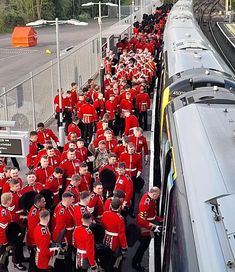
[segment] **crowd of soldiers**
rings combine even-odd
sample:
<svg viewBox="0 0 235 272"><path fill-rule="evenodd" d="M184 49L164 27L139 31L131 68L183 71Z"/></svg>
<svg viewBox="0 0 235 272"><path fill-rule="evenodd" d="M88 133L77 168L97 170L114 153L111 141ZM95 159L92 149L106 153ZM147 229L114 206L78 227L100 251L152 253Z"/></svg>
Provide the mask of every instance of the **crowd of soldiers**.
<svg viewBox="0 0 235 272"><path fill-rule="evenodd" d="M148 144L143 131L148 129L147 113L150 106L150 96L153 90L158 69L156 60L160 50L162 33L169 7L158 8L150 15L144 14L142 23L135 22L132 36L130 41L127 36L117 43L117 55L110 52L104 60L105 77L103 91L91 78L86 87L78 91L76 82L71 84L71 90L61 97L67 142L62 149L59 145L59 141L55 133L41 122L37 126L37 131L30 131L30 144L26 162L28 168L26 186L19 176L19 170L15 167L10 167L1 159L0 164L0 182L1 194L0 217L0 271L8 271L9 255L12 255L13 266L19 270L26 270L24 262L29 261L28 271L118 271L129 247L135 243L136 239L132 237L133 233L137 235L140 242L132 261L132 267L138 271L144 271L141 261L152 237L160 231L161 218L157 216L156 201L160 195L160 188L153 187L143 194L136 210L135 207L135 195L141 192L145 182L142 177L143 165L147 163L149 158ZM59 119L59 94L54 98L56 118ZM23 249L25 242L30 254L29 259L24 257ZM129 224L131 217L136 219L136 224Z"/></svg>

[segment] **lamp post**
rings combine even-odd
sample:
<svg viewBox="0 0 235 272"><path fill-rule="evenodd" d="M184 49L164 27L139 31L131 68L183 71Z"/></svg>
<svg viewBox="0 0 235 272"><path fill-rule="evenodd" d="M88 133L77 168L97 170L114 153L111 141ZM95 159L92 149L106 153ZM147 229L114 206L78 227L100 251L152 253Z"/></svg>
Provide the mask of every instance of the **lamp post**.
<svg viewBox="0 0 235 272"><path fill-rule="evenodd" d="M61 74L60 55L59 35L59 24L71 24L77 26L83 26L88 25L88 23L79 21L74 19L66 20L60 20L57 18L54 20L43 20L43 19L32 22L25 24L28 26L38 26L50 24L55 24L56 26L56 45L57 65L57 81L59 93L58 92L59 98L59 138L60 146L63 147L65 142L65 136L63 124L63 118L62 99L61 79Z"/></svg>
<svg viewBox="0 0 235 272"><path fill-rule="evenodd" d="M98 5L99 9L98 19L99 29L99 47L100 55L99 66L100 68L103 67L102 49L102 20L101 9L101 5L112 6L118 7L117 6L119 5L109 2L105 3L101 3L101 1L97 2L99 3L89 2L81 5L84 7L92 6L97 5Z"/></svg>
<svg viewBox="0 0 235 272"><path fill-rule="evenodd" d="M118 11L119 19L119 23L120 25L121 17L121 0L119 0L119 5L118 3L119 9L119 13Z"/></svg>

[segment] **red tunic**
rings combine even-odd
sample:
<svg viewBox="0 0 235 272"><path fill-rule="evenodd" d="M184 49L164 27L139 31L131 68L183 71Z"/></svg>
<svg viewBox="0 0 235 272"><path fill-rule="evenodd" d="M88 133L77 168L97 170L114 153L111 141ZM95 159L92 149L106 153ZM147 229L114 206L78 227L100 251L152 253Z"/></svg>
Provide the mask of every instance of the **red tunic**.
<svg viewBox="0 0 235 272"><path fill-rule="evenodd" d="M84 175L80 175L81 179L81 182L79 186L79 190L80 192L85 191L91 191L92 189L92 177L90 173L89 172Z"/></svg>
<svg viewBox="0 0 235 272"><path fill-rule="evenodd" d="M62 178L56 178L53 174L48 178L47 178L45 186L46 189L48 189L53 192L54 198L53 197L54 203L54 205L56 205L60 202L59 197L59 191L62 187L62 182L63 182Z"/></svg>
<svg viewBox="0 0 235 272"><path fill-rule="evenodd" d="M49 166L45 168L43 168L40 166L36 168L35 167L34 172L37 178L37 182L39 182L43 185L45 185L47 177L48 178L49 178L50 174L51 176L54 170L52 166Z"/></svg>
<svg viewBox="0 0 235 272"><path fill-rule="evenodd" d="M70 192L74 194L74 202L77 203L79 201L80 197L80 191L78 187L73 185L70 183L69 183L65 190L65 192Z"/></svg>
<svg viewBox="0 0 235 272"><path fill-rule="evenodd" d="M156 207L156 200L150 198L147 191L147 193L143 194L141 199L139 203L138 212L136 220L137 224L141 229L141 234L144 236L149 236L152 228L151 223L152 221L156 221L161 222L162 220L163 219L157 216Z"/></svg>
<svg viewBox="0 0 235 272"><path fill-rule="evenodd" d="M68 129L68 140L71 133L76 133L77 137L80 138L81 136L81 132L78 126L72 122L72 123L69 124Z"/></svg>
<svg viewBox="0 0 235 272"><path fill-rule="evenodd" d="M44 143L45 145L45 141L50 140L54 140L54 142L58 144L59 142L58 137L54 134L52 130L48 128L44 128L44 130L42 131L37 130L39 131L37 131L38 135L38 143L43 145Z"/></svg>
<svg viewBox="0 0 235 272"><path fill-rule="evenodd" d="M10 211L5 206L1 205L0 206L0 245L6 245L8 242L6 236L5 231L8 225L8 224L12 222L12 216Z"/></svg>
<svg viewBox="0 0 235 272"><path fill-rule="evenodd" d="M2 188L2 193L5 193L10 191L10 187L9 182L10 178L7 178L7 179ZM22 187L22 183L23 183L21 178L19 177L16 179L19 180L20 186L21 189Z"/></svg>
<svg viewBox="0 0 235 272"><path fill-rule="evenodd" d="M122 175L119 175L117 179L115 189L113 190L122 190L125 194L125 196L124 201L125 201L127 206L130 207L132 196L133 198L133 183L129 176L126 174Z"/></svg>
<svg viewBox="0 0 235 272"><path fill-rule="evenodd" d="M149 152L147 143L146 139L143 135L139 137L137 137L133 135L129 136L129 141L133 143L134 143L135 147L135 152L141 154L142 152L143 149L144 151L144 155L148 155Z"/></svg>
<svg viewBox="0 0 235 272"><path fill-rule="evenodd" d="M37 148L38 148L37 146L37 142L34 142L30 141L29 146L29 152L26 158L26 164L28 168L33 167L34 165L35 158L36 158L38 153Z"/></svg>
<svg viewBox="0 0 235 272"><path fill-rule="evenodd" d="M113 152L117 155L117 159L119 160L121 154L126 151L126 147L121 144L119 144L114 148Z"/></svg>
<svg viewBox="0 0 235 272"><path fill-rule="evenodd" d="M110 247L113 252L115 252L118 248L127 249L127 244L125 230L125 223L124 219L118 212L110 211L105 211L103 215L101 222L105 228L105 232L104 243L105 244Z"/></svg>
<svg viewBox="0 0 235 272"><path fill-rule="evenodd" d="M22 195L28 192L29 192L33 191L38 193L45 188L43 186L41 183L37 182L35 182L35 184L31 186L32 185L26 185L21 191L21 193Z"/></svg>
<svg viewBox="0 0 235 272"><path fill-rule="evenodd" d="M12 200L11 205L12 206L8 207L8 209L11 213L12 217L12 221L15 222L20 223L20 214L24 211L20 210L19 201L19 200L22 195L18 192L9 191L12 193Z"/></svg>
<svg viewBox="0 0 235 272"><path fill-rule="evenodd" d="M125 162L126 166L126 173L131 177L136 176L138 171L142 172L142 166L141 155L136 153L132 154L130 154L126 152L125 152L121 154L119 161L121 162Z"/></svg>
<svg viewBox="0 0 235 272"><path fill-rule="evenodd" d="M96 111L93 105L89 104L86 104L82 105L79 112L78 113L78 117L83 120L83 123L92 123L96 121L97 120L97 116Z"/></svg>
<svg viewBox="0 0 235 272"><path fill-rule="evenodd" d="M130 115L130 116L125 118L125 128L124 135L129 135L133 134L133 129L137 127L139 127L139 123L137 117L134 115Z"/></svg>
<svg viewBox="0 0 235 272"><path fill-rule="evenodd" d="M101 218L103 214L103 205L104 205L103 201L103 197L93 192L91 192L90 195L90 201L88 205L88 208L89 212L93 215L95 219L99 221Z"/></svg>
<svg viewBox="0 0 235 272"><path fill-rule="evenodd" d="M33 205L30 210L27 217L27 227L26 240L27 246L32 247L35 245L34 234L34 230L39 222L40 222L39 215L41 209L34 205Z"/></svg>
<svg viewBox="0 0 235 272"><path fill-rule="evenodd" d="M69 183L71 179L72 175L76 174L80 174L79 173L80 160L77 159L71 160L66 159L62 161L60 165L60 168L62 168L64 172L64 176L66 179L66 188Z"/></svg>
<svg viewBox="0 0 235 272"><path fill-rule="evenodd" d="M48 227L45 226L40 224L37 224L34 231L34 238L37 249L36 250L36 255L35 259L37 268L40 269L48 269L50 268L49 265L48 265L51 258L54 254L54 253L49 250L49 249L51 242L51 235L49 230Z"/></svg>
<svg viewBox="0 0 235 272"><path fill-rule="evenodd" d="M88 211L87 207L78 202L78 203L74 205L74 217L75 225L78 226L82 225L82 217L84 213L88 212Z"/></svg>
<svg viewBox="0 0 235 272"><path fill-rule="evenodd" d="M87 147L83 146L85 147L79 148L76 149L77 153L76 151L76 156L81 162L89 160L88 159L88 151Z"/></svg>
<svg viewBox="0 0 235 272"><path fill-rule="evenodd" d="M73 244L74 246L77 250L76 263L76 267L82 267L84 259L88 259L88 261L91 267L95 267L96 266L95 257L95 249L94 238L92 233L88 226L82 226L84 225L76 227L73 236Z"/></svg>
<svg viewBox="0 0 235 272"><path fill-rule="evenodd" d="M135 105L138 112L146 112L150 107L150 99L148 94L146 93L141 93L137 95L136 99L136 103Z"/></svg>
<svg viewBox="0 0 235 272"><path fill-rule="evenodd" d="M70 246L72 242L72 235L74 228L74 221L73 208L71 207L66 208L61 202L56 206L56 207L54 211L52 223L52 228L53 232L52 235L53 241L57 241L60 234L63 229L65 228L66 230L64 241L66 241Z"/></svg>
<svg viewBox="0 0 235 272"><path fill-rule="evenodd" d="M110 119L109 117L109 120L114 120L115 117L116 103L115 103L111 101L106 101L105 105L106 111L109 115Z"/></svg>

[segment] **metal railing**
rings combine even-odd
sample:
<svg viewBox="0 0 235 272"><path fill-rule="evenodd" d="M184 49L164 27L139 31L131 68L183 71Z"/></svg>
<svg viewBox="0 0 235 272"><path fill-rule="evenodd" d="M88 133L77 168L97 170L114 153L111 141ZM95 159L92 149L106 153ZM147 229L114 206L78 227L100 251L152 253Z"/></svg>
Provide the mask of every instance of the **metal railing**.
<svg viewBox="0 0 235 272"><path fill-rule="evenodd" d="M31 72L10 86L2 89L2 93L0 95L0 120L12 120L16 121L15 129L28 131L35 129L38 122L46 122L54 115L54 105L53 101L56 94L57 86L57 73L56 66L57 62L56 59ZM65 54L61 56L61 85L64 90L69 87L71 82L77 82L79 87L82 88L89 78L95 77L99 72L99 39L97 34L81 44L75 47ZM154 2L147 0L145 1L151 4L144 5L143 11L139 10L114 25L132 23L136 15L137 20L141 20L142 14L151 12L153 5L160 6L161 2L158 0Z"/></svg>

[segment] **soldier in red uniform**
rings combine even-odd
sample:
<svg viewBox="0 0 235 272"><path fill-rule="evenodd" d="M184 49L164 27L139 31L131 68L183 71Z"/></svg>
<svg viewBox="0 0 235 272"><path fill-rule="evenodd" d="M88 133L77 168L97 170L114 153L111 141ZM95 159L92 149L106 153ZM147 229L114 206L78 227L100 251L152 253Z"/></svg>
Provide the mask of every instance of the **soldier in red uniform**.
<svg viewBox="0 0 235 272"><path fill-rule="evenodd" d="M123 205L124 200L125 196L125 193L121 190L114 190L113 192L113 196L106 199L105 203L104 204L104 211L108 211L112 210L111 205L111 203L114 198L118 198L120 200L122 207Z"/></svg>
<svg viewBox="0 0 235 272"><path fill-rule="evenodd" d="M88 151L87 147L84 146L84 144L85 144L83 139L81 138L80 137L77 141L77 157L81 162L85 162L88 161Z"/></svg>
<svg viewBox="0 0 235 272"><path fill-rule="evenodd" d="M76 82L72 82L71 85L71 98L73 109L75 108L77 101L77 90L78 86Z"/></svg>
<svg viewBox="0 0 235 272"><path fill-rule="evenodd" d="M37 182L39 182L44 186L48 177L52 174L54 169L52 168L54 167L50 166L49 165L48 157L45 155L41 157L40 162L41 166L36 167L34 170L35 174L37 178Z"/></svg>
<svg viewBox="0 0 235 272"><path fill-rule="evenodd" d="M93 187L93 192L90 193L90 201L88 205L88 210L92 215L94 219L99 223L103 214L103 204L104 206L103 199L103 195L102 197L103 191L103 187L101 182L94 182Z"/></svg>
<svg viewBox="0 0 235 272"><path fill-rule="evenodd" d="M13 253L12 260L14 264L14 267L20 270L26 270L25 266L21 264L24 260L23 251L23 240L25 232L25 230L22 224L21 217L23 210L20 210L19 201L20 197L22 196L20 193L20 184L19 180L15 179L10 179L9 183L10 187L10 191L12 195L12 201L8 208L11 213L12 217L12 221L18 223L20 226L21 230L21 234L18 238L13 245Z"/></svg>
<svg viewBox="0 0 235 272"><path fill-rule="evenodd" d="M26 243L28 247L30 254L29 266L28 271L33 272L37 270L35 262L36 247L34 237L34 230L39 222L40 222L39 215L40 211L44 210L46 204L46 200L45 199L42 195L38 194L37 194L34 199L34 204L31 208L28 214L27 219L27 228L26 239Z"/></svg>
<svg viewBox="0 0 235 272"><path fill-rule="evenodd" d="M31 130L30 135L29 152L26 158L26 164L29 169L31 169L34 167L34 163L36 156L37 158L38 151L38 147L37 143L38 135L36 131L32 131Z"/></svg>
<svg viewBox="0 0 235 272"><path fill-rule="evenodd" d="M23 183L21 178L19 176L19 170L15 167L11 167L10 171L9 176L3 183L4 183L2 189L2 191L3 193L11 191L10 190L9 180L10 181L12 179L18 180L20 185L20 190L22 187L22 183Z"/></svg>
<svg viewBox="0 0 235 272"><path fill-rule="evenodd" d="M42 190L44 189L42 184L38 182L36 182L37 177L36 176L35 174L32 170L30 171L26 174L27 176L27 184L21 191L21 193L22 195L28 192L29 192L33 191L38 193Z"/></svg>
<svg viewBox="0 0 235 272"><path fill-rule="evenodd" d="M38 272L42 271L47 272L52 272L52 268L49 264L50 260L54 255L55 251L59 251L59 248L55 247L50 247L51 243L51 234L49 230L48 226L50 219L50 215L49 211L45 210L42 210L39 215L40 221L37 225L34 230L34 238L36 246L36 255L35 259L37 268L38 268Z"/></svg>
<svg viewBox="0 0 235 272"><path fill-rule="evenodd" d="M116 170L118 165L117 164L117 157L115 153L109 153L108 156L108 162L99 168L99 173L100 173L105 169L109 169L114 172L114 173L117 177L117 172Z"/></svg>
<svg viewBox="0 0 235 272"><path fill-rule="evenodd" d="M105 104L104 100L103 95L104 94L100 93L99 92L98 97L99 98L95 99L94 104L93 104L95 109L97 113L98 118L99 120L103 118L104 113L105 109Z"/></svg>
<svg viewBox="0 0 235 272"><path fill-rule="evenodd" d="M88 170L88 164L87 166L86 162L82 162L79 169L79 173L81 178L81 182L79 186L79 188L80 192L85 191L89 191L89 193L92 189L92 177L89 171Z"/></svg>
<svg viewBox="0 0 235 272"><path fill-rule="evenodd" d="M82 105L79 112L78 113L78 118L81 119L84 125L84 130L81 132L83 132L82 137L86 142L90 143L92 138L93 132L93 128L94 122L98 121L97 120L97 116L96 111L94 107L91 103L92 103L92 100L89 98L86 99L86 104Z"/></svg>
<svg viewBox="0 0 235 272"><path fill-rule="evenodd" d="M81 179L80 175L76 174L74 174L71 178L71 180L67 187L66 186L65 192L69 192L73 193L74 197L74 203L77 203L79 201L80 195L79 185L81 184Z"/></svg>
<svg viewBox="0 0 235 272"><path fill-rule="evenodd" d="M125 113L125 126L124 135L129 135L133 134L133 132L134 128L139 127L139 123L138 120L136 116L132 114L131 113L130 111L126 110Z"/></svg>
<svg viewBox="0 0 235 272"><path fill-rule="evenodd" d="M106 130L104 133L104 135L106 143L106 148L108 152L113 152L113 151L115 147L118 143L118 142L114 137L113 139L113 134L111 130L107 129Z"/></svg>
<svg viewBox="0 0 235 272"><path fill-rule="evenodd" d="M73 215L73 210L72 205L74 201L74 197L73 193L69 192L65 192L62 196L62 200L56 207L54 211L52 222L52 227L53 231L52 236L54 241L56 242L58 238L59 235L64 228L66 228L66 232L65 239L66 243L70 245L72 240L72 233L74 228Z"/></svg>
<svg viewBox="0 0 235 272"><path fill-rule="evenodd" d="M142 87L140 88L140 92L136 97L136 107L138 115L139 123L142 128L143 128L146 132L148 128L147 111L150 107L150 98L144 87Z"/></svg>
<svg viewBox="0 0 235 272"><path fill-rule="evenodd" d="M41 123L38 123L37 127L38 127L37 131L38 135L38 143L42 145L44 145L47 140L54 140L54 141L58 146L59 144L59 140L57 136L53 133L51 129L47 128L45 128L44 123L40 122Z"/></svg>
<svg viewBox="0 0 235 272"><path fill-rule="evenodd" d="M10 176L11 170L11 166L5 166L4 169L2 176L1 174L0 183L0 193L2 193L3 189L4 186L6 182L10 179L11 175Z"/></svg>
<svg viewBox="0 0 235 272"><path fill-rule="evenodd" d="M124 203L123 201L122 207L123 209L127 208L128 209L130 208L131 202L133 195L133 183L130 177L126 173L126 167L125 163L121 162L118 165L117 172L118 170L118 174L116 182L115 190L120 190L124 192L125 194Z"/></svg>
<svg viewBox="0 0 235 272"><path fill-rule="evenodd" d="M95 259L95 247L94 238L92 233L89 227L91 225L92 221L92 217L90 213L84 213L82 217L82 225L76 227L73 236L73 244L77 251L76 258L76 268L78 272L83 272L87 271L90 266L91 270L91 271L98 272L97 267Z"/></svg>
<svg viewBox="0 0 235 272"><path fill-rule="evenodd" d="M80 194L80 199L78 203L74 205L74 217L75 225L77 226L81 226L82 224L82 217L84 213L88 212L88 208L87 207L90 201L90 193L87 191L82 191Z"/></svg>
<svg viewBox="0 0 235 272"><path fill-rule="evenodd" d="M109 121L113 122L115 118L115 116L116 106L117 106L115 102L114 103L115 98L114 94L112 94L109 96L109 100L105 102L106 113L110 114L109 115Z"/></svg>
<svg viewBox="0 0 235 272"><path fill-rule="evenodd" d="M54 204L55 206L60 202L59 195L61 189L62 191L62 186L63 180L62 178L63 174L63 170L61 168L57 167L54 170L53 174L46 180L45 188L48 189L53 192L53 198Z"/></svg>
<svg viewBox="0 0 235 272"><path fill-rule="evenodd" d="M62 201L56 206L53 217L52 224L53 234L52 232L53 241L58 241L59 236L64 229L66 229L65 235L63 240L67 245L67 249L65 259L65 264L61 263L60 260L56 260L56 262L55 266L61 269L58 271L72 271L72 262L71 258L72 254L72 247L71 249L72 241L72 235L74 228L74 218L73 209L72 205L74 201L74 197L73 193L69 192L65 192L62 196Z"/></svg>
<svg viewBox="0 0 235 272"><path fill-rule="evenodd" d="M144 154L144 159L146 164L148 160L148 155L149 153L147 141L145 137L143 135L143 129L139 127L135 129L134 130L134 135L129 136L129 138L130 142L134 143L135 147L135 151L142 156L142 150Z"/></svg>
<svg viewBox="0 0 235 272"><path fill-rule="evenodd" d="M120 158L120 156L122 153L127 151L127 145L129 142L129 137L127 136L125 136L122 138L123 139L118 141L118 145L114 148L114 152L117 156L118 161Z"/></svg>
<svg viewBox="0 0 235 272"><path fill-rule="evenodd" d="M69 124L68 129L68 140L71 134L72 133L76 133L78 139L79 138L81 137L81 131L79 127L78 126L79 121L77 117L76 116L72 118L72 122Z"/></svg>
<svg viewBox="0 0 235 272"><path fill-rule="evenodd" d="M4 271L8 271L8 267L7 269L8 263L8 256L9 256L8 252L6 252L7 245L8 243L6 235L6 229L10 222L11 224L12 220L12 216L8 208L11 204L12 200L12 194L10 193L3 193L1 196L0 215L0 256L4 261L0 266L0 270Z"/></svg>
<svg viewBox="0 0 235 272"><path fill-rule="evenodd" d="M105 229L105 231L104 244L110 247L110 248L113 252L113 264L115 260L115 259L126 252L127 250L127 243L125 229L125 221L123 217L122 217L120 213L121 209L121 203L119 199L118 198L114 198L111 202L111 211L105 211L102 218L101 222Z"/></svg>
<svg viewBox="0 0 235 272"><path fill-rule="evenodd" d="M64 173L63 176L65 180L65 184L64 187L66 188L68 185L71 179L72 175L77 174L79 174L79 168L81 161L76 158L76 154L74 149L69 149L67 155L67 159L63 160L60 164L60 169L61 167Z"/></svg>
<svg viewBox="0 0 235 272"><path fill-rule="evenodd" d="M143 195L139 203L138 213L137 216L136 221L141 230L141 237L139 246L133 258L132 263L132 267L136 269L138 271L144 271L143 267L141 266L141 262L145 251L146 251L149 246L152 237L154 237L154 232L159 232L160 230L158 226L157 227L156 222L161 222L162 220L163 219L157 216L156 207L156 201L159 197L161 192L159 188L157 187L153 187L147 193L143 194Z"/></svg>
<svg viewBox="0 0 235 272"><path fill-rule="evenodd" d="M134 213L135 197L136 178L140 177L142 170L142 164L141 155L136 153L135 150L134 144L133 143L129 143L127 146L127 152L122 153L120 157L120 162L124 162L126 166L126 172L131 178L133 182L133 196L131 206L129 210L130 216L134 218L135 217Z"/></svg>

